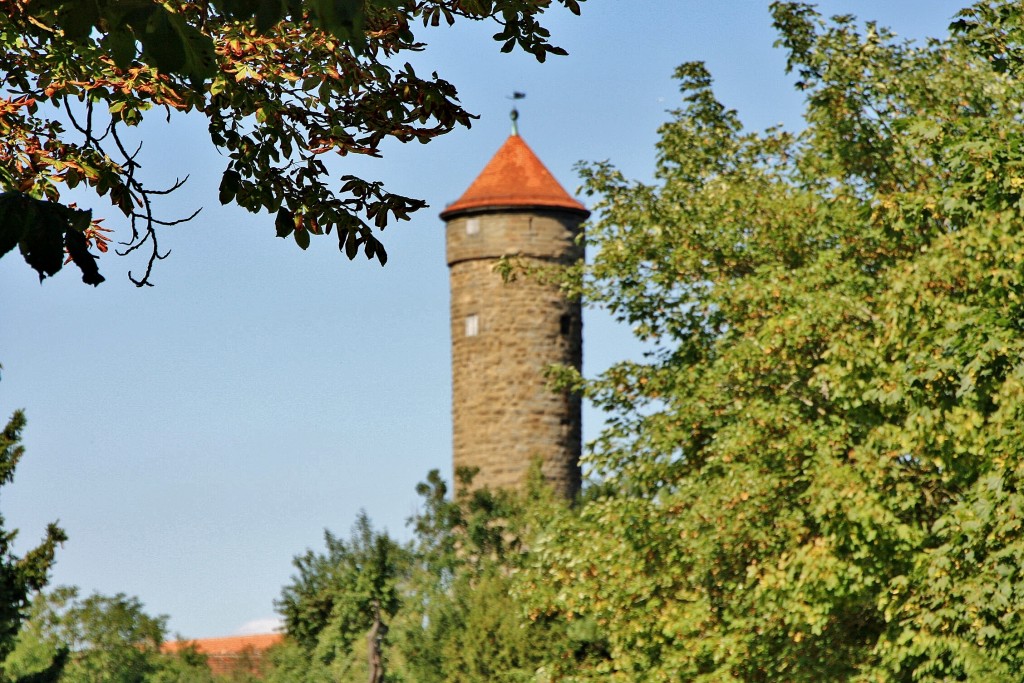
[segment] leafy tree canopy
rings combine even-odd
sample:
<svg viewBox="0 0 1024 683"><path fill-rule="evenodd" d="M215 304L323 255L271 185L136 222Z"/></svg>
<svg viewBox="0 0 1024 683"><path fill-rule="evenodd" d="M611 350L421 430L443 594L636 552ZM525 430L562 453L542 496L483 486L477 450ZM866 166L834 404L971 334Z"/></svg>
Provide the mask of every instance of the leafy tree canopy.
<svg viewBox="0 0 1024 683"><path fill-rule="evenodd" d="M291 584L285 587L277 607L284 619L286 631L308 656L298 659L296 668L278 672L287 678L291 676L312 681L329 680L366 679L367 659L378 643L365 643L368 632L375 628L382 640L386 634L386 627L400 606L398 583L408 564L408 551L385 534L375 531L365 513L358 517L348 542L325 530L326 553L317 553L311 550L293 560L297 571Z"/></svg>
<svg viewBox="0 0 1024 683"><path fill-rule="evenodd" d="M566 679L734 681L1017 681L1024 666L1023 630L1024 502L1024 231L1024 14L1018 2L984 0L958 14L948 39L911 46L877 25L842 15L825 21L809 4L774 3L774 20L807 103L805 130L750 133L713 95L710 76L699 63L678 68L684 104L661 130L655 183L632 183L608 163L582 168L599 217L587 234L597 254L581 283L585 295L630 324L653 351L642 361L621 363L587 385L589 397L610 413L610 425L587 458L602 486L594 499L533 546L530 598L539 614L592 620L608 642L610 658L591 667L563 666Z"/></svg>
<svg viewBox="0 0 1024 683"><path fill-rule="evenodd" d="M471 472L457 472L464 480L466 494L453 501L446 498L447 487L434 470L418 489L424 500L422 512L412 520L416 535L413 545L413 565L403 589L403 605L392 628L393 654L401 679L421 683L507 683L533 681L550 660L570 654L573 647L562 624L529 620L524 604L514 596L515 575L527 554L530 538L553 518L565 513L565 508L544 486L538 462L526 493L470 488Z"/></svg>
<svg viewBox="0 0 1024 683"><path fill-rule="evenodd" d="M210 671L203 656L187 648L176 654L162 654L160 647L166 636L166 617L148 615L139 599L122 594L108 596L96 593L83 598L75 587L60 587L34 597L29 619L18 637L16 647L3 666L5 674L15 683L215 683L216 679Z"/></svg>
<svg viewBox="0 0 1024 683"><path fill-rule="evenodd" d="M418 489L424 500L423 510L411 521L416 535L409 546L399 548L383 534L373 531L366 517L359 518L348 543L327 534L327 554L309 552L294 561L299 572L278 603L289 638L284 646L270 653L268 681L318 683L339 680L414 681L418 683L506 683L537 680L551 661L567 658L589 658L594 650L591 633L573 633L558 619L531 619L515 591L517 574L527 556L529 538L568 510L542 489L538 467L535 486L525 495L504 491L476 490L459 501L446 499L447 487L435 470ZM369 677L367 635L379 636L380 667L377 679ZM379 613L382 628L373 628L375 613Z"/></svg>
<svg viewBox="0 0 1024 683"><path fill-rule="evenodd" d="M54 523L49 525L42 543L21 557L15 556L11 550L18 531L8 531L3 528L3 518L0 516L0 664L11 653L23 621L26 617L31 593L42 589L46 584L53 564L56 547L67 539L63 530ZM26 423L24 412L16 411L0 433L0 486L11 483L18 463L24 454L24 447L21 443L21 435ZM0 670L0 681L4 674Z"/></svg>
<svg viewBox="0 0 1024 683"><path fill-rule="evenodd" d="M74 262L88 285L102 283L94 251L106 252L110 239L92 210L61 202L66 190L80 186L106 200L131 223L130 237L121 253L144 250L150 255L144 275L130 277L138 285L148 284L154 262L166 255L159 250L157 227L188 219L159 217L154 206L160 196L181 186L155 188L145 182L139 148L129 145L124 133L158 108L167 117L191 112L207 118L210 140L228 159L220 185L220 202L275 214L277 234L307 249L311 236L334 232L340 249L350 259L361 253L384 264L388 255L374 232L424 206L423 201L389 193L380 183L345 174L333 188L322 155L378 154L384 139L426 142L472 120L458 102L455 87L435 74L423 76L402 60L403 54L423 49L414 27L492 18L501 28L494 36L506 52L518 46L543 62L548 54L564 54L538 20L555 3L579 14L579 0L347 0L99 0L0 0L0 257L17 247L41 278L57 273L66 261Z"/></svg>

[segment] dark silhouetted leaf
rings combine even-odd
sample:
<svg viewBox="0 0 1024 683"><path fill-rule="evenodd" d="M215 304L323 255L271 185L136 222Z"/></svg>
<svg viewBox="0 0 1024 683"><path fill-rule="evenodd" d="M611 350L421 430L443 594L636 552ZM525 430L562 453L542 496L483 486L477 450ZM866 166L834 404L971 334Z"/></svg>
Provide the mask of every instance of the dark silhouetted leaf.
<svg viewBox="0 0 1024 683"><path fill-rule="evenodd" d="M309 247L310 241L310 232L304 228L296 228L293 233L295 241L301 249L305 250Z"/></svg>
<svg viewBox="0 0 1024 683"><path fill-rule="evenodd" d="M36 202L35 220L27 226L19 245L26 262L39 273L40 281L59 272L64 262L64 233L68 224L59 210L59 205L50 205L46 202Z"/></svg>
<svg viewBox="0 0 1024 683"><path fill-rule="evenodd" d="M9 252L22 240L31 217L26 215L29 207L28 198L17 192L0 193L0 257Z"/></svg>
<svg viewBox="0 0 1024 683"><path fill-rule="evenodd" d="M276 217L275 224L277 236L282 238L286 237L295 230L294 215L285 208L281 208L278 212Z"/></svg>
<svg viewBox="0 0 1024 683"><path fill-rule="evenodd" d="M240 185L241 176L238 172L229 169L224 172L219 189L219 199L222 204L228 204L234 199L238 192Z"/></svg>
<svg viewBox="0 0 1024 683"><path fill-rule="evenodd" d="M68 254L82 273L82 279L84 283L97 286L106 279L99 273L96 256L89 252L87 242L83 233L74 229L66 231L64 242Z"/></svg>

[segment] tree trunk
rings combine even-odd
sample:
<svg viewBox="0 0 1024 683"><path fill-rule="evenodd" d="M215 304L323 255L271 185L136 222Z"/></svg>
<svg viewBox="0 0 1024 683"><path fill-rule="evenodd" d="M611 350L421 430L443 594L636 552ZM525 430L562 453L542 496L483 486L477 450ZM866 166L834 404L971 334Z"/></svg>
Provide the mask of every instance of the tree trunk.
<svg viewBox="0 0 1024 683"><path fill-rule="evenodd" d="M387 627L381 622L379 603L375 600L373 604L374 619L372 627L367 635L368 655L368 683L382 683L384 675L384 667L381 649L382 641L387 631Z"/></svg>

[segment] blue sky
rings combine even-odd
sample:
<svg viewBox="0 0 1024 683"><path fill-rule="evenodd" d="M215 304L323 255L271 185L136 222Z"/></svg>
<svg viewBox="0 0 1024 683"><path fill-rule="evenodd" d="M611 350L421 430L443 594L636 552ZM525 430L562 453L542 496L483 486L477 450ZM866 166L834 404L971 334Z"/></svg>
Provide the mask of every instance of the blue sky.
<svg viewBox="0 0 1024 683"><path fill-rule="evenodd" d="M500 54L490 25L461 25L424 34L430 46L412 61L418 70L435 71L458 87L462 101L481 120L429 145L389 145L383 160L339 159L331 170L384 180L395 191L426 199L432 206L383 234L391 258L387 266L341 258L331 237L315 240L307 252L274 237L273 218L219 206L215 190L225 163L209 145L202 122L183 118L144 126L143 172L158 183L190 174L187 185L163 204L165 215L176 217L204 207L196 221L164 231L161 240L173 253L156 267L155 288L135 289L125 272L145 267L139 259L105 256L100 265L108 281L96 289L81 284L72 267L42 285L16 253L0 260L0 415L27 409L26 454L13 485L3 489L1 511L25 550L41 536L46 523L58 518L71 537L59 554L52 583L139 596L151 613L169 615L171 629L188 637L227 635L266 625L296 554L321 546L324 527L344 536L361 508L396 536L406 537L405 520L418 508L414 487L432 467L450 475L450 399L447 277L440 210L460 195L508 135L509 93L522 90L520 134L568 190L576 188L575 162L610 159L632 178L649 179L658 127L680 100L671 71L683 61L704 60L715 77L717 95L753 130L780 123L799 129L803 100L784 71L785 53L775 48L767 1L586 0L581 18L555 10L546 24L571 55L538 65L529 56ZM942 35L961 3L942 0L833 0L819 4L824 14L847 13L878 20L908 38ZM637 351L627 332L592 310L585 319L585 372L590 375ZM600 415L587 411L583 430L592 439L600 428Z"/></svg>

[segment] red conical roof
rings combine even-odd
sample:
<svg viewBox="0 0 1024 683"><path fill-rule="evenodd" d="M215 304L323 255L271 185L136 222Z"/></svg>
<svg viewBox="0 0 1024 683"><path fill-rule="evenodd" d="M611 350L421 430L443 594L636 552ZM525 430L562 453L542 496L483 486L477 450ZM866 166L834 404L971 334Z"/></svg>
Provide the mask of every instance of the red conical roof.
<svg viewBox="0 0 1024 683"><path fill-rule="evenodd" d="M553 208L590 215L586 208L567 193L534 153L518 135L513 134L505 142L475 180L460 198L441 212L440 217L447 220L457 214L472 210L514 208Z"/></svg>

